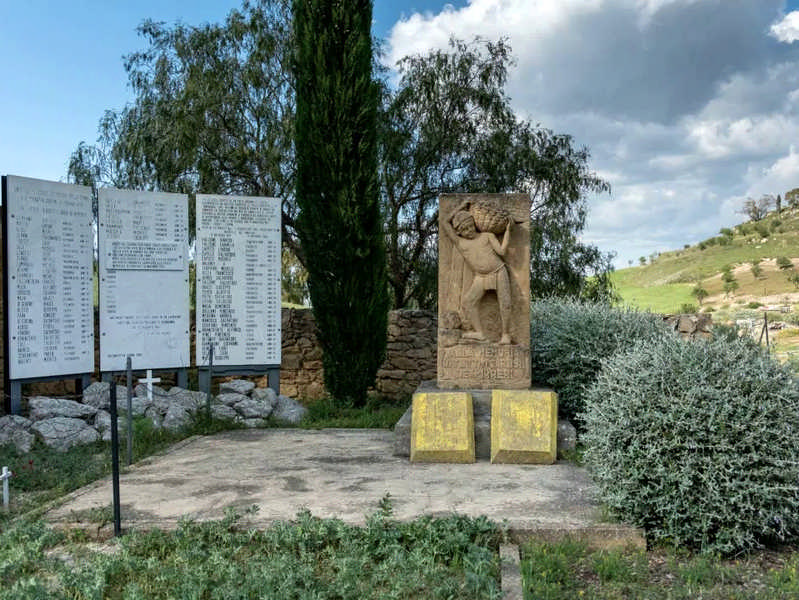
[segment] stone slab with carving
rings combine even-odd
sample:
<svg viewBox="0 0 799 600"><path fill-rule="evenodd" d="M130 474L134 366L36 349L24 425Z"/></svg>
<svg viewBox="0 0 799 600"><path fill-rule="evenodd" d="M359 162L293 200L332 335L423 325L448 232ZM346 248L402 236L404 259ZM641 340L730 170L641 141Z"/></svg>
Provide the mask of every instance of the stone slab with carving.
<svg viewBox="0 0 799 600"><path fill-rule="evenodd" d="M558 423L557 414L557 395L552 391L522 390L492 390L491 429L491 463L553 464L556 460Z"/></svg>
<svg viewBox="0 0 799 600"><path fill-rule="evenodd" d="M525 194L453 194L441 196L439 206L439 270L438 387L444 389L491 388L528 389L531 383L529 316L530 295L529 286L530 243L529 196Z"/></svg>
<svg viewBox="0 0 799 600"><path fill-rule="evenodd" d="M433 392L414 394L412 403L413 407L411 430L410 461L415 462L475 463L474 423L472 401L471 395L466 392Z"/></svg>

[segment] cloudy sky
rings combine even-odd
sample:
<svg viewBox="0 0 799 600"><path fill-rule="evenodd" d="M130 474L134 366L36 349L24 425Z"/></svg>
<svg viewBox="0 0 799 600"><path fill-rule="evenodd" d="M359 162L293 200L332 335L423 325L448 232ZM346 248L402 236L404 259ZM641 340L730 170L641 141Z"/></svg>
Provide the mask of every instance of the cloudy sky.
<svg viewBox="0 0 799 600"><path fill-rule="evenodd" d="M699 241L742 219L738 212L744 199L799 187L799 0L455 0L375 0L375 33L389 41L389 60L447 44L449 37L508 38L517 61L508 89L518 113L591 148L591 167L612 184L612 194L591 199L591 212L585 238L606 251L616 251L620 268L641 256ZM142 0L132 3L85 0L73 3L30 0L4 4L0 35L0 172L58 180L65 176L68 155L80 140L93 141L102 111L120 108L130 97L120 57L142 47L134 29L144 18L192 24L222 20L237 0Z"/></svg>
<svg viewBox="0 0 799 600"><path fill-rule="evenodd" d="M776 0L471 0L435 13L415 14L395 24L390 33L391 58L446 45L448 37L508 37L518 62L508 87L517 112L558 132L570 133L578 144L590 147L592 167L613 186L612 194L592 199L586 238L604 249L618 252L617 267L656 251L678 248L716 234L721 227L741 221L740 208L746 197L782 193L799 185L799 11L799 3Z"/></svg>

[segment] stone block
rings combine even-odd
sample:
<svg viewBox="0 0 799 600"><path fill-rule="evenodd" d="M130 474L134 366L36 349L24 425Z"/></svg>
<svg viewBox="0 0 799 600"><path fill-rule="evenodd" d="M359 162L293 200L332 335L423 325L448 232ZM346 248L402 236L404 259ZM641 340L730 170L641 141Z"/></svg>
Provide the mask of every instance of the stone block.
<svg viewBox="0 0 799 600"><path fill-rule="evenodd" d="M492 390L491 427L491 463L553 464L556 460L558 423L557 416L557 395L551 391L529 390Z"/></svg>
<svg viewBox="0 0 799 600"><path fill-rule="evenodd" d="M463 392L414 393L411 429L411 439L410 458L412 462L474 463L475 457L474 419L471 394Z"/></svg>

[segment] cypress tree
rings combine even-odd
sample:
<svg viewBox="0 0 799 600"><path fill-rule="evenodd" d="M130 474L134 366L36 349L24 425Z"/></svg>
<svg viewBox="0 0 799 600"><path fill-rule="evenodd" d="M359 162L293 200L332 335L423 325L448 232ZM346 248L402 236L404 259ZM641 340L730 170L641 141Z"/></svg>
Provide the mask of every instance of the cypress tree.
<svg viewBox="0 0 799 600"><path fill-rule="evenodd" d="M388 297L385 252L378 192L376 126L379 87L372 77L371 0L293 0L295 44L296 135L296 197L298 208L297 231L306 259L309 292L321 345L327 391L337 400L362 406L385 355Z"/></svg>

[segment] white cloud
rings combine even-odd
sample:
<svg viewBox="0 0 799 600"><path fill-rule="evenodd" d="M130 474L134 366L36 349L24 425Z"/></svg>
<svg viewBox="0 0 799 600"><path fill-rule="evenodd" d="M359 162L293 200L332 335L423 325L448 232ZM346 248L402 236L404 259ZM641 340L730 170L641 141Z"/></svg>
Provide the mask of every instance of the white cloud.
<svg viewBox="0 0 799 600"><path fill-rule="evenodd" d="M765 194L774 194L781 193L799 186L799 151L792 145L787 154L781 157L765 168L759 169L751 169L746 173L746 178L749 183L746 196L759 197Z"/></svg>
<svg viewBox="0 0 799 600"><path fill-rule="evenodd" d="M799 158L791 146L799 137L799 44L784 43L799 39L799 12L783 15L784 0L586 0L470 0L465 7L427 15L415 15L396 24L390 35L390 59L445 46L452 35L463 39L508 37L518 63L507 84L517 113L556 131L573 135L576 144L590 147L592 167L612 184L613 195L594 198L585 237L619 253L619 265L631 258L706 238L741 218L735 212L747 194L783 192L799 185Z"/></svg>
<svg viewBox="0 0 799 600"><path fill-rule="evenodd" d="M770 30L772 35L779 40L786 43L791 43L799 39L799 11L794 11L789 13L781 20L773 25Z"/></svg>

